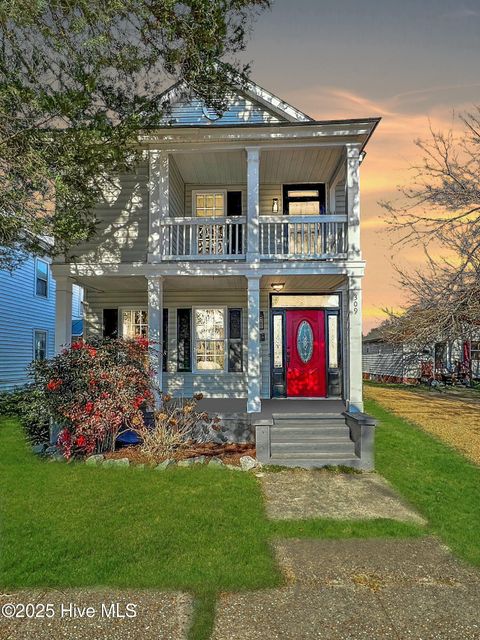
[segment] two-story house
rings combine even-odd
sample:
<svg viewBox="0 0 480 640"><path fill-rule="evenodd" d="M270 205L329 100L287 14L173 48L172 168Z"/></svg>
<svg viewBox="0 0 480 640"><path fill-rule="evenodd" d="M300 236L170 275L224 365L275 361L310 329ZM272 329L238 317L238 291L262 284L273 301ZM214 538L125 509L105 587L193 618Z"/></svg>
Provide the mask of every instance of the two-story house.
<svg viewBox="0 0 480 640"><path fill-rule="evenodd" d="M70 342L70 304L73 281L85 287L85 336L148 336L153 344L164 345L156 351L157 381L164 392L186 396L203 392L207 408L221 414L232 426L231 437L246 439L257 426L257 452L260 458L294 464L342 463L368 467L365 444L362 463L356 428L368 421L362 413L362 279L365 267L360 248L360 166L366 145L380 119L376 118L317 121L253 83L231 95L230 106L221 116L197 99L183 100L181 86L173 86L165 97L174 104L163 125L140 136L144 160L134 173L116 176L105 187L104 198L97 206L98 234L52 267L57 283L57 348ZM345 409L355 425L346 426ZM323 430L310 429L317 422Z"/></svg>

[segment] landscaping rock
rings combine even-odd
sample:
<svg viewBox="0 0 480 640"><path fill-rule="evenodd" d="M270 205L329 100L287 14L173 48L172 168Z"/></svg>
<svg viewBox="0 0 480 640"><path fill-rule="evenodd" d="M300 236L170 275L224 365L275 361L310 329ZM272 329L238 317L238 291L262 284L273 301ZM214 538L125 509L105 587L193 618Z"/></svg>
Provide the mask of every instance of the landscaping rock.
<svg viewBox="0 0 480 640"><path fill-rule="evenodd" d="M212 457L209 462L209 466L225 466L223 462L220 458L216 457Z"/></svg>
<svg viewBox="0 0 480 640"><path fill-rule="evenodd" d="M61 454L57 446L47 446L44 451L44 455L52 457L59 453Z"/></svg>
<svg viewBox="0 0 480 640"><path fill-rule="evenodd" d="M237 466L229 464L226 464L225 467L229 469L237 471L241 471L243 470L242 467Z"/></svg>
<svg viewBox="0 0 480 640"><path fill-rule="evenodd" d="M191 466L195 464L194 459L195 458L191 458L183 460L182 460L177 463L177 466L180 467L186 467Z"/></svg>
<svg viewBox="0 0 480 640"><path fill-rule="evenodd" d="M85 464L91 466L97 466L101 464L103 462L104 458L103 454L96 454L90 456L86 459Z"/></svg>
<svg viewBox="0 0 480 640"><path fill-rule="evenodd" d="M242 470L247 471L257 468L261 466L259 462L257 460L250 456L244 456L240 457L240 463Z"/></svg>
<svg viewBox="0 0 480 640"><path fill-rule="evenodd" d="M103 466L109 466L128 467L130 464L129 459L127 458L121 458L119 459L108 459L103 461Z"/></svg>
<svg viewBox="0 0 480 640"><path fill-rule="evenodd" d="M203 455L189 459L192 460L193 465L194 464L205 464L206 460L206 457Z"/></svg>
<svg viewBox="0 0 480 640"><path fill-rule="evenodd" d="M47 446L45 443L41 443L43 444L40 444L32 446L32 452L36 455L44 455L46 448L47 450Z"/></svg>
<svg viewBox="0 0 480 640"><path fill-rule="evenodd" d="M143 470L145 469L145 465L146 464L143 463L135 465L135 469Z"/></svg>
<svg viewBox="0 0 480 640"><path fill-rule="evenodd" d="M173 466L177 465L176 464L175 460L171 459L166 459L155 467L156 472L157 471L161 471Z"/></svg>

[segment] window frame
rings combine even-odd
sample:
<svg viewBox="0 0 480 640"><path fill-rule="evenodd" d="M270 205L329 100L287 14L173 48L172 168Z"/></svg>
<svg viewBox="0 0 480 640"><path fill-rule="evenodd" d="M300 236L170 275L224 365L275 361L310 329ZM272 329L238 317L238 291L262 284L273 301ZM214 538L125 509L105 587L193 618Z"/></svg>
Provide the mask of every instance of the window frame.
<svg viewBox="0 0 480 640"><path fill-rule="evenodd" d="M48 299L50 292L50 264L47 260L37 257L36 256L34 266L35 270L34 277L34 292L35 296L44 299ZM46 265L46 279L38 277L38 263L42 263ZM46 282L46 293L45 295L38 293L37 288L37 281L40 280L43 282Z"/></svg>
<svg viewBox="0 0 480 640"><path fill-rule="evenodd" d="M282 184L282 207L283 215L294 215L316 216L325 215L327 211L327 183L323 182L316 182L314 183L286 183ZM313 201L319 201L319 213L311 214L296 214L290 212L290 203L300 202L310 202ZM318 198L303 196L289 196L287 192L296 190L299 191L308 191L317 190L319 194Z"/></svg>
<svg viewBox="0 0 480 640"><path fill-rule="evenodd" d="M200 305L192 307L192 330L191 335L192 343L192 373L204 375L204 374L211 375L224 373L228 373L228 307L221 305ZM197 364L197 348L196 325L196 310L204 310L208 309L223 310L224 336L223 340L218 340L218 342L224 341L224 358L223 369L211 369L213 370L198 369ZM213 342L216 340L210 340Z"/></svg>
<svg viewBox="0 0 480 640"><path fill-rule="evenodd" d="M35 362L44 360L48 359L48 330L37 328L33 328L33 361ZM45 337L45 357L42 359L36 357L37 353L36 352L36 333L43 333Z"/></svg>
<svg viewBox="0 0 480 640"><path fill-rule="evenodd" d="M135 339L135 335L133 338L127 338L124 333L123 313L128 311L131 312L141 311L145 311L147 315L147 333L146 337L148 338L148 324L149 320L148 315L148 305L139 305L137 306L126 306L118 308L119 320L118 325L118 335L120 338Z"/></svg>
<svg viewBox="0 0 480 640"><path fill-rule="evenodd" d="M196 189L192 191L192 217L200 219L216 218L221 219L227 217L227 189ZM197 216L196 200L198 195L223 195L223 216Z"/></svg>

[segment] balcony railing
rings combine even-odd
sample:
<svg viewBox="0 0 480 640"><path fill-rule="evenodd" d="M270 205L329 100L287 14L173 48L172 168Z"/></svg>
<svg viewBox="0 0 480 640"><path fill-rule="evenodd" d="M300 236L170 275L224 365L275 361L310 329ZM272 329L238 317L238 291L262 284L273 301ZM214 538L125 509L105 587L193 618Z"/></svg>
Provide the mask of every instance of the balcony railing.
<svg viewBox="0 0 480 640"><path fill-rule="evenodd" d="M163 259L168 260L187 260L238 259L245 258L246 247L245 218L240 216L228 218L185 217L179 218L168 218L163 225L164 243L164 252Z"/></svg>
<svg viewBox="0 0 480 640"><path fill-rule="evenodd" d="M347 258L347 217L343 215L310 215L300 216L260 215L259 220L259 251L261 259L309 259L318 260ZM245 217L236 216L228 218L212 218L194 217L168 218L162 225L164 260L216 260L245 259L247 248L246 221Z"/></svg>
<svg viewBox="0 0 480 640"><path fill-rule="evenodd" d="M345 258L347 253L347 217L343 215L325 215L315 216L309 215L307 216L260 216L260 253L262 259L340 259Z"/></svg>

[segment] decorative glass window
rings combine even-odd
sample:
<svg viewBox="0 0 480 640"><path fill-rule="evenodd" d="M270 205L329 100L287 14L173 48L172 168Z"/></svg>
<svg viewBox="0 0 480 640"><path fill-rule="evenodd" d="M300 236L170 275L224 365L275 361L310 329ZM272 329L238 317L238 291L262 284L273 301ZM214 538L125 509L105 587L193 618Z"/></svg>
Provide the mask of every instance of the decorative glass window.
<svg viewBox="0 0 480 640"><path fill-rule="evenodd" d="M36 295L47 298L48 296L49 264L45 261L37 258L35 262L35 291Z"/></svg>
<svg viewBox="0 0 480 640"><path fill-rule="evenodd" d="M131 339L141 337L147 337L148 333L148 315L146 310L132 309L122 311L122 337Z"/></svg>
<svg viewBox="0 0 480 640"><path fill-rule="evenodd" d="M278 314L273 315L273 367L279 369L283 368L283 316Z"/></svg>
<svg viewBox="0 0 480 640"><path fill-rule="evenodd" d="M194 215L198 217L225 217L225 211L226 191L193 191L193 199Z"/></svg>
<svg viewBox="0 0 480 640"><path fill-rule="evenodd" d="M225 321L225 310L221 308L203 308L194 310L195 361L195 368L199 371L225 371L226 340Z"/></svg>
<svg viewBox="0 0 480 640"><path fill-rule="evenodd" d="M338 368L339 363L338 360L338 315L328 315L328 367L333 369L334 368Z"/></svg>
<svg viewBox="0 0 480 640"><path fill-rule="evenodd" d="M308 321L304 320L299 325L297 337L297 348L298 354L303 363L306 364L311 360L313 353L314 340L312 328Z"/></svg>
<svg viewBox="0 0 480 640"><path fill-rule="evenodd" d="M272 308L339 308L339 294L282 294L280 295L272 295Z"/></svg>
<svg viewBox="0 0 480 640"><path fill-rule="evenodd" d="M47 332L44 330L34 330L34 360L45 360L47 356Z"/></svg>

